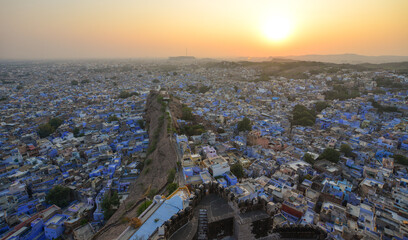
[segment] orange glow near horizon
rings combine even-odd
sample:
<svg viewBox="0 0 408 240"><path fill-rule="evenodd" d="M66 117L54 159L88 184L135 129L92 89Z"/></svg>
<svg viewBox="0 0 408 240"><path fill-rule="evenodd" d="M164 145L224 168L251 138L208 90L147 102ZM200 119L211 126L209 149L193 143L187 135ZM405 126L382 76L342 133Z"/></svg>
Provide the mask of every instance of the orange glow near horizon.
<svg viewBox="0 0 408 240"><path fill-rule="evenodd" d="M185 54L186 47L189 54L198 57L259 57L313 54L333 54L352 53L368 55L408 55L408 19L406 15L408 8L408 0L350 0L338 1L316 0L294 0L290 1L276 0L247 0L195 1L179 0L175 1L153 0L148 1L138 0L89 0L85 1L55 0L1 0L0 5L0 59L61 58L123 58L146 57L165 57Z"/></svg>

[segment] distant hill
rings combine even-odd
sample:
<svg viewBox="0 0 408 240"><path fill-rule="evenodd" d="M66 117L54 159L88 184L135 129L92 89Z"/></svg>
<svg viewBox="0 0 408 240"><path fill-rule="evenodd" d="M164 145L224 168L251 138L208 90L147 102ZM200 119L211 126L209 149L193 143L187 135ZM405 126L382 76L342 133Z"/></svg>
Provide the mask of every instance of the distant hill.
<svg viewBox="0 0 408 240"><path fill-rule="evenodd" d="M368 56L353 54L335 54L333 55L310 55L292 56L288 56L278 57L279 58L290 59L304 61L313 61L333 63L342 64L344 63L353 64L370 63L375 64L385 63L398 62L408 61L408 56ZM269 57L270 61L276 57Z"/></svg>
<svg viewBox="0 0 408 240"><path fill-rule="evenodd" d="M174 57L169 57L169 60L173 60L174 62L174 60L178 61L189 60L195 60L195 57L193 56L176 56Z"/></svg>

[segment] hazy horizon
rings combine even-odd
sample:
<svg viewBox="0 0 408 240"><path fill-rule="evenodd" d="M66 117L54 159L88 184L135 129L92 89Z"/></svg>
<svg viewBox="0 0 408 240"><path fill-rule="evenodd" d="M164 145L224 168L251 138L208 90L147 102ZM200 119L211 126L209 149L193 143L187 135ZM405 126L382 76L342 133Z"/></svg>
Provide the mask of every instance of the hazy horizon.
<svg viewBox="0 0 408 240"><path fill-rule="evenodd" d="M239 1L226 0L217 2L200 1L165 1L159 0L145 1L125 0L121 1L105 0L72 1L64 0L57 1L45 0L32 1L26 0L17 1L1 0L0 8L0 59L9 60L70 59L91 59L166 58L170 56L180 56L189 55L201 58L223 58L285 56L340 54L350 53L368 56L408 56L408 23L405 12L408 7L408 1L398 0L326 1L322 0L268 1L264 0L254 1L243 0Z"/></svg>

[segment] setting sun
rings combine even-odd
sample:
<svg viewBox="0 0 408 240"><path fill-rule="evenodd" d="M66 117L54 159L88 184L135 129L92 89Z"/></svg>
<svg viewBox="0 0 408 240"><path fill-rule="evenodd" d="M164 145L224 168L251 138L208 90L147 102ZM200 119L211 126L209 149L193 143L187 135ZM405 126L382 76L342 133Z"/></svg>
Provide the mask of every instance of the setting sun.
<svg viewBox="0 0 408 240"><path fill-rule="evenodd" d="M292 29L292 25L289 19L285 17L280 16L276 16L271 18L264 22L263 29L262 28L263 33L268 40L277 41L281 41L286 39L290 34Z"/></svg>

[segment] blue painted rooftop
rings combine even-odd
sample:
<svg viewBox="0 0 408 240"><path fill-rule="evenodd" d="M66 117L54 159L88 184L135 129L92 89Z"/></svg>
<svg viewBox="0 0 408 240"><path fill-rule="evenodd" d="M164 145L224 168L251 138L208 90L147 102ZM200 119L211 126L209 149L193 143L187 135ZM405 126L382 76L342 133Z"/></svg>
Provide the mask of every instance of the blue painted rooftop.
<svg viewBox="0 0 408 240"><path fill-rule="evenodd" d="M148 239L156 230L159 227L166 221L170 219L176 213L183 209L183 201L180 196L176 195L170 199L165 201L143 224L137 231L129 240L144 239Z"/></svg>

